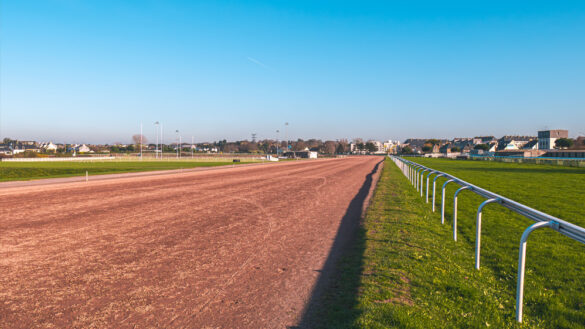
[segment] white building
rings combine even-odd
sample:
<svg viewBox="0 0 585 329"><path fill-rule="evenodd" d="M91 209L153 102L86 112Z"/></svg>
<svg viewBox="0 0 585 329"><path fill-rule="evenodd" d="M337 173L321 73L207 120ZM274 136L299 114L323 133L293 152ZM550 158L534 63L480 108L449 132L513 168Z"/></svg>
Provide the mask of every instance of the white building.
<svg viewBox="0 0 585 329"><path fill-rule="evenodd" d="M79 146L77 150L80 153L87 153L91 151L91 149L87 146L84 144L80 146Z"/></svg>
<svg viewBox="0 0 585 329"><path fill-rule="evenodd" d="M48 152L55 152L57 150L57 146L51 142L47 143L45 143L41 144L41 148Z"/></svg>
<svg viewBox="0 0 585 329"><path fill-rule="evenodd" d="M538 149L545 150L554 149L555 143L556 140L562 138L568 138L568 130L548 130L544 131L538 131Z"/></svg>
<svg viewBox="0 0 585 329"><path fill-rule="evenodd" d="M376 149L373 153L378 153L376 154L385 153L384 145L382 142L374 140L367 141L372 144L374 145Z"/></svg>
<svg viewBox="0 0 585 329"><path fill-rule="evenodd" d="M401 145L399 141L387 140L389 141L384 142L383 145L384 152L393 154L397 153L398 147Z"/></svg>

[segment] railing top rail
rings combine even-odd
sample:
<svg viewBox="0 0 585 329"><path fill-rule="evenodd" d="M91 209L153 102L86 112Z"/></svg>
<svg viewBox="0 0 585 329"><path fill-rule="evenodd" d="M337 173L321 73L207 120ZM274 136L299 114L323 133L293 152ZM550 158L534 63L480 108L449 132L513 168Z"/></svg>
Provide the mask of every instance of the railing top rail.
<svg viewBox="0 0 585 329"><path fill-rule="evenodd" d="M568 237L583 243L585 243L585 228L579 226L540 211L532 208L508 198L487 190L465 181L445 172L438 171L411 161L399 157L393 156L392 157L408 164L429 170L433 170L449 180L452 180L456 183L462 186L469 186L473 192L487 199L492 199L496 198L501 200L501 204L505 207L537 222L550 221L558 222L558 232Z"/></svg>

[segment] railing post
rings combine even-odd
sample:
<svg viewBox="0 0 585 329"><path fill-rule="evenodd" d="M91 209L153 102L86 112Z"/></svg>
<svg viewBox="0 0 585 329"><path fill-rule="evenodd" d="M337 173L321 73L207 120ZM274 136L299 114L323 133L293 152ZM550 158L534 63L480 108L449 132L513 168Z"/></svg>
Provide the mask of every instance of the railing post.
<svg viewBox="0 0 585 329"><path fill-rule="evenodd" d="M411 178L412 176L411 182L411 184L414 188L415 180L415 175L416 167L414 165L410 165L412 166L412 171Z"/></svg>
<svg viewBox="0 0 585 329"><path fill-rule="evenodd" d="M454 241L457 241L457 206L458 194L462 191L468 189L472 189L472 187L470 186L463 186L456 191L454 195L454 204L453 223L453 237Z"/></svg>
<svg viewBox="0 0 585 329"><path fill-rule="evenodd" d="M414 171L414 188L415 186L417 193L418 191L418 171L421 169L417 167Z"/></svg>
<svg viewBox="0 0 585 329"><path fill-rule="evenodd" d="M493 198L483 201L478 208L476 216L476 238L475 263L475 267L478 271L480 267L480 258L481 238L482 215L482 211L485 206L491 203L499 202L502 200L498 198Z"/></svg>
<svg viewBox="0 0 585 329"><path fill-rule="evenodd" d="M424 183L424 174L425 172L431 170L427 168L425 168L425 169L421 171L421 175L420 190L420 196L423 197Z"/></svg>
<svg viewBox="0 0 585 329"><path fill-rule="evenodd" d="M446 175L441 173L434 178L433 183L433 188L432 207L432 211L435 212L435 202L436 196L435 198L436 192L436 180L440 177L444 176Z"/></svg>
<svg viewBox="0 0 585 329"><path fill-rule="evenodd" d="M423 168L420 172L419 181L419 185L420 195L422 198L423 194L423 190L424 176L424 172L427 170Z"/></svg>
<svg viewBox="0 0 585 329"><path fill-rule="evenodd" d="M444 224L444 219L445 201L445 188L448 183L456 181L453 179L449 179L443 184L442 189L442 197L441 216L441 224Z"/></svg>
<svg viewBox="0 0 585 329"><path fill-rule="evenodd" d="M523 291L524 287L525 262L526 254L526 246L527 240L531 232L539 228L544 227L550 227L554 229L554 230L558 230L559 226L557 222L551 220L551 221L540 222L533 224L526 229L523 233L520 242L519 255L518 266L518 270L516 302L516 318L517 322L521 323L523 315L523 299L524 295Z"/></svg>
<svg viewBox="0 0 585 329"><path fill-rule="evenodd" d="M430 175L432 175L434 172L435 174L435 171L431 171L427 174L426 185L426 203L429 203L429 193Z"/></svg>
<svg viewBox="0 0 585 329"><path fill-rule="evenodd" d="M414 170L414 172L413 187L417 188L416 189L417 192L418 190L418 173L420 169L421 168L417 167Z"/></svg>

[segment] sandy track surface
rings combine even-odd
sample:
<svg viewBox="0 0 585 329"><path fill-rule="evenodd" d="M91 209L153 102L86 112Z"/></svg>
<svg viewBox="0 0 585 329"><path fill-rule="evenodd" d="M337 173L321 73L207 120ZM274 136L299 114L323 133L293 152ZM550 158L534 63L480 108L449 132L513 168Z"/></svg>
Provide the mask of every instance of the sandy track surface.
<svg viewBox="0 0 585 329"><path fill-rule="evenodd" d="M299 323L335 241L339 240L338 230L342 220L347 221L348 209L381 157L355 157L335 160L291 162L267 166L237 167L225 170L190 172L159 176L134 177L117 180L18 187L0 190L0 328L58 327L101 328L105 327L277 328L292 326ZM352 213L352 219L356 224L360 217Z"/></svg>

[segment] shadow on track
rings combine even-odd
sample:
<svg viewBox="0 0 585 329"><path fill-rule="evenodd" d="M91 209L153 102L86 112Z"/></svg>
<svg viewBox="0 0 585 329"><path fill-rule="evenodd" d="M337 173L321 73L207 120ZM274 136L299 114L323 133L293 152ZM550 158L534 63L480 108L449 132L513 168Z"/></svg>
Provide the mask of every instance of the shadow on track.
<svg viewBox="0 0 585 329"><path fill-rule="evenodd" d="M378 162L372 171L367 175L364 183L350 203L342 220L330 252L311 295L310 299L304 309L303 314L298 326L288 328L293 329L320 328L326 327L337 328L350 326L359 315L355 308L362 269L365 246L365 230L361 227L360 222L363 213L366 200L374 183L374 175L378 170L384 160ZM340 322L334 324L329 321L334 318Z"/></svg>

